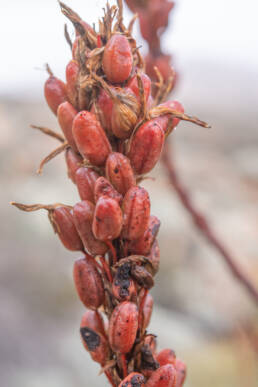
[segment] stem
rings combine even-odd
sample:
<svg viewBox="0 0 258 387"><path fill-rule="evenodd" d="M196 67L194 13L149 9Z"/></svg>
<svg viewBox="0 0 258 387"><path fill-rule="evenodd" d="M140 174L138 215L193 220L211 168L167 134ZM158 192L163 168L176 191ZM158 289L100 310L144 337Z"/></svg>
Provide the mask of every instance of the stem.
<svg viewBox="0 0 258 387"><path fill-rule="evenodd" d="M123 371L123 378L127 378L126 377L128 373L127 367L127 363L125 354L121 354L122 369Z"/></svg>
<svg viewBox="0 0 258 387"><path fill-rule="evenodd" d="M199 210L195 208L188 193L181 183L177 174L171 158L170 158L168 145L166 145L164 149L162 161L167 171L170 183L175 190L182 204L189 213L194 223L197 228L222 257L233 275L245 288L256 304L258 305L258 291L247 276L237 264L229 251L225 247L219 239L211 228L204 216Z"/></svg>
<svg viewBox="0 0 258 387"><path fill-rule="evenodd" d="M43 127L34 125L30 125L31 128L39 130L43 133L58 140L63 143L65 142L65 141L64 137L60 134L46 127Z"/></svg>
<svg viewBox="0 0 258 387"><path fill-rule="evenodd" d="M39 167L37 171L37 174L42 174L43 169L46 163L47 163L61 153L69 146L67 141L64 142L64 143L55 149L42 160Z"/></svg>
<svg viewBox="0 0 258 387"><path fill-rule="evenodd" d="M111 251L112 252L113 260L113 264L114 266L117 262L117 256L116 251L111 241L107 240L105 242Z"/></svg>
<svg viewBox="0 0 258 387"><path fill-rule="evenodd" d="M109 267L106 262L104 257L100 257L100 258L102 265L103 268L108 279L111 284L113 281L112 275Z"/></svg>
<svg viewBox="0 0 258 387"><path fill-rule="evenodd" d="M105 374L110 383L113 387L116 387L116 385L113 380L111 376L109 371L105 371Z"/></svg>

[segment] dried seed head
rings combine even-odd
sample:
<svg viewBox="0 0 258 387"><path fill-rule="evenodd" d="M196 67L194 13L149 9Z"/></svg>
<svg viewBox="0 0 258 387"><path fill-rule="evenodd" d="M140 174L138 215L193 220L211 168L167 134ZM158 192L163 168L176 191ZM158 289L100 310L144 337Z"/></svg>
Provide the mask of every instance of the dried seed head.
<svg viewBox="0 0 258 387"><path fill-rule="evenodd" d="M82 111L77 114L74 120L73 125L73 135L77 146L82 156L89 160L91 164L98 166L103 165L108 155L111 151L111 146L103 129L100 124L95 115L87 111Z"/></svg>
<svg viewBox="0 0 258 387"><path fill-rule="evenodd" d="M138 311L137 307L134 303L130 302L122 302L115 308L111 316L109 327L109 342L111 347L113 351L124 354L128 353L131 349L135 341L138 327Z"/></svg>
<svg viewBox="0 0 258 387"><path fill-rule="evenodd" d="M57 112L58 121L61 128L68 143L76 153L78 150L76 144L74 140L72 131L73 121L78 112L77 111L73 106L72 104L66 101L59 105Z"/></svg>
<svg viewBox="0 0 258 387"><path fill-rule="evenodd" d="M87 201L81 201L74 206L72 212L75 225L78 232L83 243L85 249L91 256L102 255L107 252L108 248L106 244L96 239L92 231L92 225L93 223L95 206L91 202Z"/></svg>
<svg viewBox="0 0 258 387"><path fill-rule="evenodd" d="M75 286L79 296L82 302L87 308L95 310L103 304L104 300L104 288L102 279L93 262L93 258L87 256L74 262L74 269L73 273Z"/></svg>
<svg viewBox="0 0 258 387"><path fill-rule="evenodd" d="M127 80L132 70L133 63L133 59L130 45L127 38L124 35L116 34L110 38L105 47L102 64L103 70L108 80L112 83L121 83Z"/></svg>
<svg viewBox="0 0 258 387"><path fill-rule="evenodd" d="M75 176L75 180L81 200L88 200L93 203L94 203L94 193L95 183L99 177L99 176L96 171L95 172L92 168L84 167L80 167L76 172Z"/></svg>
<svg viewBox="0 0 258 387"><path fill-rule="evenodd" d="M122 227L122 212L120 207L116 200L108 197L103 196L99 198L99 199L96 205L94 216L93 225L93 232L96 238L102 241L112 240L117 238L120 234Z"/></svg>

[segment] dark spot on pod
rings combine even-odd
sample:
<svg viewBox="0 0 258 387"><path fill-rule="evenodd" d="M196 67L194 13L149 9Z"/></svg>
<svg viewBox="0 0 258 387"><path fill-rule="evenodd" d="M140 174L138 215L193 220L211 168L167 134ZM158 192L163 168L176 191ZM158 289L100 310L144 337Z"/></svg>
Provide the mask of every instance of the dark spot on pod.
<svg viewBox="0 0 258 387"><path fill-rule="evenodd" d="M119 387L143 387L145 382L145 377L141 374L133 372L134 373L129 374L119 385Z"/></svg>
<svg viewBox="0 0 258 387"><path fill-rule="evenodd" d="M82 327L84 328L80 328L80 332L82 336L82 337L86 344L89 350L90 351L94 351L100 344L100 336L95 332L91 329L87 327Z"/></svg>
<svg viewBox="0 0 258 387"><path fill-rule="evenodd" d="M141 349L141 367L142 369L154 371L158 369L160 365L154 358L153 354L149 346L150 345L143 345Z"/></svg>

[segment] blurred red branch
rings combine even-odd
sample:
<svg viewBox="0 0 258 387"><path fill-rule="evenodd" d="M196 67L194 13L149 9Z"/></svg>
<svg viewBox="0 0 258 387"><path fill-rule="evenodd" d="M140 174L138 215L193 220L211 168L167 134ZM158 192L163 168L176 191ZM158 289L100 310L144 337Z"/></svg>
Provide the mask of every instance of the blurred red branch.
<svg viewBox="0 0 258 387"><path fill-rule="evenodd" d="M182 204L191 216L194 223L196 227L202 234L206 239L221 256L230 270L232 274L245 288L257 305L258 303L258 291L254 285L248 277L236 263L231 253L227 250L223 244L219 239L211 228L205 217L194 205L189 194L183 185L182 185L175 168L173 160L170 155L170 150L168 144L166 144L163 153L162 161L167 171L170 183L175 190Z"/></svg>

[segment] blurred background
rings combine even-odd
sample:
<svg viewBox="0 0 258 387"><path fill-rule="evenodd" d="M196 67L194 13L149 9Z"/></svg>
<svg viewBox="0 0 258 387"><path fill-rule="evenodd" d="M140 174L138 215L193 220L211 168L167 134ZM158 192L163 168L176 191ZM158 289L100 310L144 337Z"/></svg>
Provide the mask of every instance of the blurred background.
<svg viewBox="0 0 258 387"><path fill-rule="evenodd" d="M0 4L0 29L2 56L0 67L0 146L1 196L0 323L0 365L1 385L9 387L38 387L103 386L108 384L104 378L97 376L99 368L92 361L81 345L78 330L83 307L77 298L72 280L72 265L76 255L64 250L49 224L46 213L23 214L8 204L10 200L26 203L43 203L62 202L73 205L78 199L76 188L67 178L63 155L59 156L46 166L42 176L37 176L35 171L41 159L57 145L55 140L29 129L29 123L57 129L56 119L47 107L43 97L43 84L47 77L43 66L48 61L56 76L63 78L65 66L70 58L70 50L63 37L64 19L55 0L10 0ZM205 213L215 231L234 256L237 262L258 286L258 133L257 129L258 77L258 51L257 2L234 0L210 2L203 0L178 0L163 41L164 50L173 54L173 64L179 74L179 80L172 96L183 103L187 112L207 121L213 126L210 131L182 122L170 139L180 178L189 191L196 206ZM162 223L159 239L161 250L161 267L152 293L156 303L150 330L159 336L159 348L170 347L188 364L187 387L258 387L258 317L257 308L243 287L234 279L221 258L196 230L169 184L163 167L159 164L151 174L157 181L146 180L143 184L149 191L152 201L152 213L159 217ZM66 0L89 24L97 20L105 4L105 0ZM145 51L137 25L135 32ZM126 20L130 20L131 13L126 9Z"/></svg>

